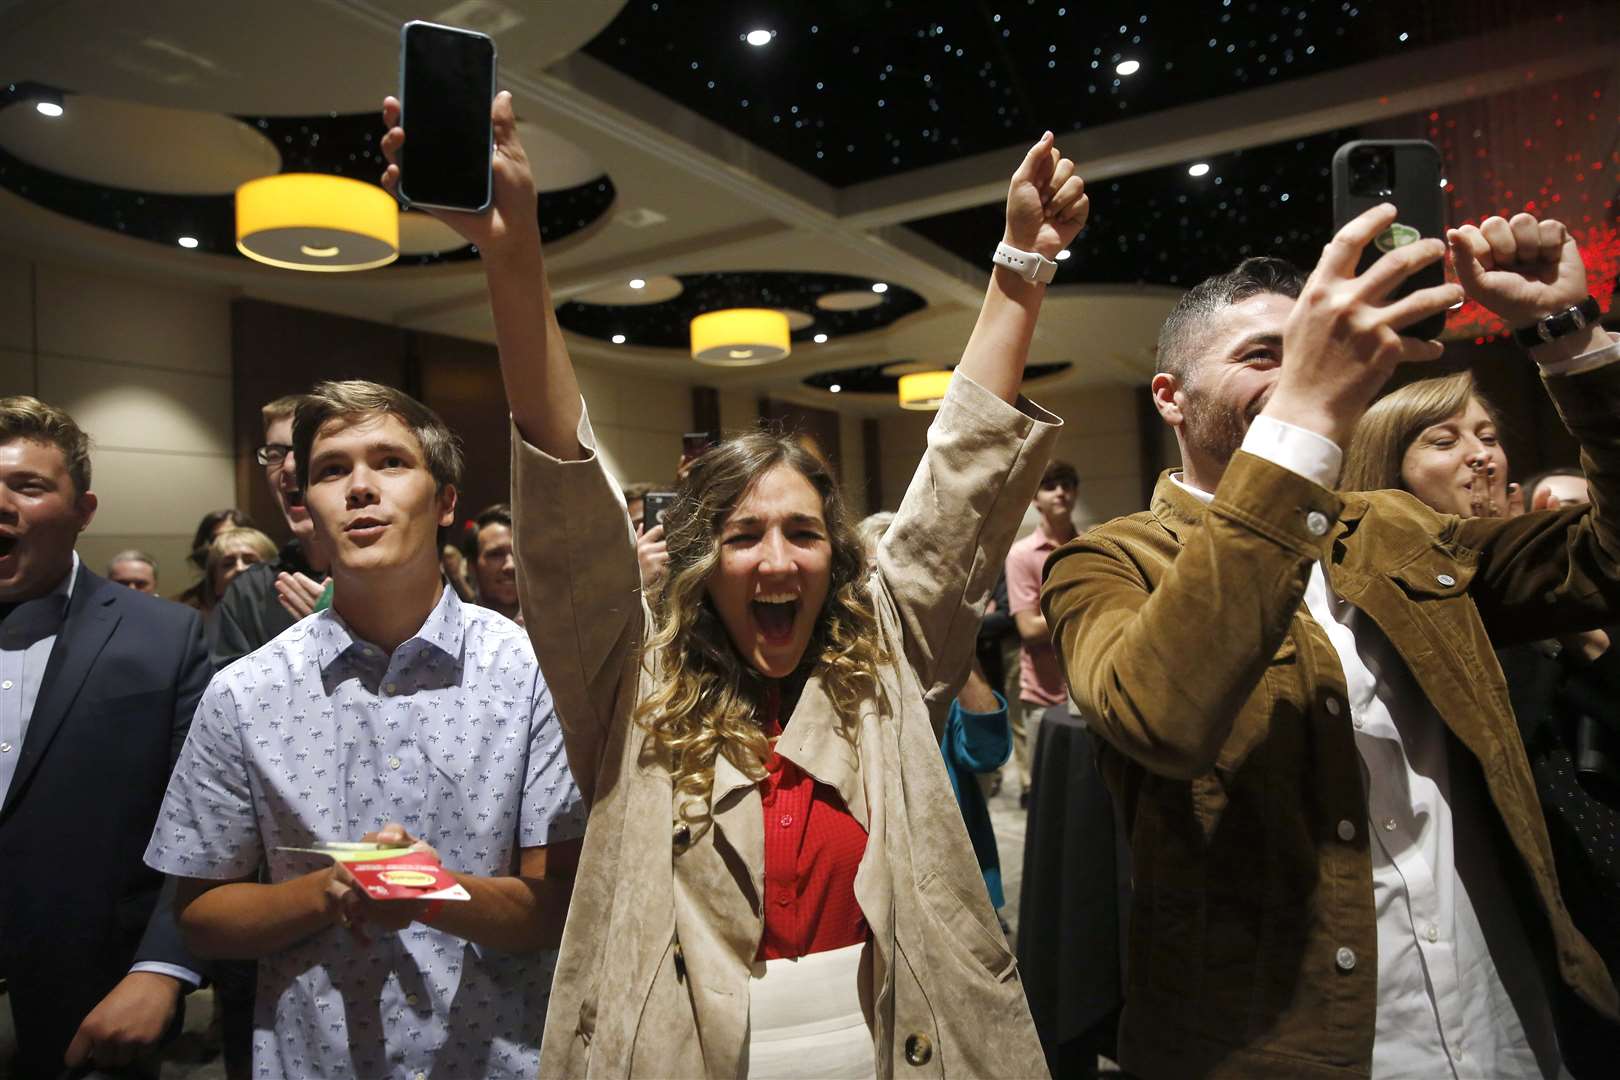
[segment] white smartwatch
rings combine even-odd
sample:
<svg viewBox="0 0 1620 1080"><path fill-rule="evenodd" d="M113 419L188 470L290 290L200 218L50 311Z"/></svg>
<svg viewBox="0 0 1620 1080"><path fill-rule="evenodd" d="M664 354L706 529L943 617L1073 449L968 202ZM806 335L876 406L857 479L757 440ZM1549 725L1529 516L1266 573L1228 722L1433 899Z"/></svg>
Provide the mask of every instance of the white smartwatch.
<svg viewBox="0 0 1620 1080"><path fill-rule="evenodd" d="M1033 283L1045 284L1053 281L1057 268L1057 263L1035 252L1026 252L1013 247L1005 242L1000 242L997 247L992 259L993 264L1005 266L1024 279Z"/></svg>

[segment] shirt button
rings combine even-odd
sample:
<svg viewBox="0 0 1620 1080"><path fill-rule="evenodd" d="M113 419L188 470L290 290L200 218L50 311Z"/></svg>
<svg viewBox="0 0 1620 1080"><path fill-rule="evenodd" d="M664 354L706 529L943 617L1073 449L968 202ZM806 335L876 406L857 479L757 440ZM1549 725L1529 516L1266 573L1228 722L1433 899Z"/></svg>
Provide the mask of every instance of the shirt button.
<svg viewBox="0 0 1620 1080"><path fill-rule="evenodd" d="M414 994L409 994L406 998L407 1004L414 1006L418 1004L418 997Z"/></svg>
<svg viewBox="0 0 1620 1080"><path fill-rule="evenodd" d="M1348 820L1342 820L1338 823L1337 830L1339 838L1343 841L1348 842L1354 840L1356 833L1354 824Z"/></svg>
<svg viewBox="0 0 1620 1080"><path fill-rule="evenodd" d="M780 907L785 907L789 905L790 901L789 897L785 894L780 894L778 897L777 902Z"/></svg>
<svg viewBox="0 0 1620 1080"><path fill-rule="evenodd" d="M1364 726L1364 719L1360 716L1353 716L1353 724L1356 729L1362 729Z"/></svg>
<svg viewBox="0 0 1620 1080"><path fill-rule="evenodd" d="M1438 929L1435 925L1431 924L1425 928L1425 938L1431 943L1437 942L1439 934Z"/></svg>
<svg viewBox="0 0 1620 1080"><path fill-rule="evenodd" d="M8 679L0 683L0 689L8 690L13 688L13 681Z"/></svg>
<svg viewBox="0 0 1620 1080"><path fill-rule="evenodd" d="M1325 700L1324 706L1329 715L1336 717L1340 715L1341 710L1341 706L1337 698L1330 696Z"/></svg>
<svg viewBox="0 0 1620 1080"><path fill-rule="evenodd" d="M1450 574L1442 573L1437 575L1436 579L1439 584L1444 587L1450 587L1456 584L1456 579Z"/></svg>
<svg viewBox="0 0 1620 1080"><path fill-rule="evenodd" d="M401 760L397 757L391 756L388 760L388 765L391 770L398 770L401 766Z"/></svg>
<svg viewBox="0 0 1620 1080"><path fill-rule="evenodd" d="M12 744L8 742L0 742L0 753L9 753L12 748Z"/></svg>
<svg viewBox="0 0 1620 1080"><path fill-rule="evenodd" d="M1335 953L1335 963L1340 970L1348 972L1354 969L1358 960L1353 950L1347 947L1340 947Z"/></svg>
<svg viewBox="0 0 1620 1080"><path fill-rule="evenodd" d="M428 1080L426 1072L418 1071L414 1076L414 1080Z"/></svg>
<svg viewBox="0 0 1620 1080"><path fill-rule="evenodd" d="M393 682L388 682L384 688L387 694L394 694L397 690L397 684Z"/></svg>
<svg viewBox="0 0 1620 1080"><path fill-rule="evenodd" d="M791 814L785 814L780 817L779 822L780 826L784 828L792 827L791 826L794 820Z"/></svg>
<svg viewBox="0 0 1620 1080"><path fill-rule="evenodd" d="M1312 510L1306 515L1306 526L1309 533L1313 536L1319 537L1325 534L1329 526L1328 517L1321 512Z"/></svg>
<svg viewBox="0 0 1620 1080"><path fill-rule="evenodd" d="M1393 818L1387 818L1383 821L1382 826L1385 831L1394 831L1397 827L1397 821Z"/></svg>

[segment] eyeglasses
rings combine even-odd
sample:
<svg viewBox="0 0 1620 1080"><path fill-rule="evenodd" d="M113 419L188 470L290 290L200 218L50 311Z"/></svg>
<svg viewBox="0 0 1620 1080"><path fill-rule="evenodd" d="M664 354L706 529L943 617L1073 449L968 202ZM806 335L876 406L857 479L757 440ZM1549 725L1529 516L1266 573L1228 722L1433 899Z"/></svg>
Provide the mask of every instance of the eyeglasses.
<svg viewBox="0 0 1620 1080"><path fill-rule="evenodd" d="M255 452L256 461L262 466L272 466L281 464L294 449L292 445L273 443L268 443L258 447Z"/></svg>

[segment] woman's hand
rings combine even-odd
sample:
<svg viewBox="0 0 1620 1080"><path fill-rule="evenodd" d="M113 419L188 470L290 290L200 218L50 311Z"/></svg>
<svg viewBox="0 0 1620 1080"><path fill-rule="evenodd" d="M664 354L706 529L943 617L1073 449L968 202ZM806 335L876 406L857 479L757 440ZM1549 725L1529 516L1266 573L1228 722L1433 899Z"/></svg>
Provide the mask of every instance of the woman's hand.
<svg viewBox="0 0 1620 1080"><path fill-rule="evenodd" d="M659 584L667 570L669 556L664 535L664 526L660 524L650 529L638 528L636 550L642 578L643 590L651 590Z"/></svg>
<svg viewBox="0 0 1620 1080"><path fill-rule="evenodd" d="M426 210L473 244L486 259L540 245L537 198L531 170L517 134L511 93L503 90L494 99L491 110L494 135L492 207L485 213ZM399 125L401 112L398 100L390 95L383 102L383 121L387 131L380 144L388 165L379 181L386 190L397 195L400 175L399 156L407 135Z"/></svg>
<svg viewBox="0 0 1620 1080"><path fill-rule="evenodd" d="M1089 212L1089 197L1085 194L1083 181L1075 172L1075 163L1061 155L1056 147L1054 134L1048 130L1030 150L1012 177L1008 193L1004 241L1019 250L1036 252L1051 260L1071 243L1085 225Z"/></svg>

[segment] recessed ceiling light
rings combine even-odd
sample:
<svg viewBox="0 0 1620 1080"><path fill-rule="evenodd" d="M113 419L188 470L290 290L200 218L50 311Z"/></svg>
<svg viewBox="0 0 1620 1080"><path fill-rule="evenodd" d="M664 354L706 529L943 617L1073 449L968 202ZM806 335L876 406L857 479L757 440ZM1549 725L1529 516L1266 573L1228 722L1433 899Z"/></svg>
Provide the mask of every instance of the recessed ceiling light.
<svg viewBox="0 0 1620 1080"><path fill-rule="evenodd" d="M842 389L841 384L834 383L829 386L829 392L834 393L840 393Z"/></svg>
<svg viewBox="0 0 1620 1080"><path fill-rule="evenodd" d="M646 284L645 280L641 278L633 278L628 283L629 288L635 290L639 290L644 288Z"/></svg>
<svg viewBox="0 0 1620 1080"><path fill-rule="evenodd" d="M751 46L760 47L767 45L772 41L774 35L772 31L765 29L756 29L749 32L746 36L746 40Z"/></svg>
<svg viewBox="0 0 1620 1080"><path fill-rule="evenodd" d="M827 342L829 336L825 333L818 333L813 336L813 341L818 344Z"/></svg>
<svg viewBox="0 0 1620 1080"><path fill-rule="evenodd" d="M1448 184L1448 179L1443 177L1442 177L1439 182L1441 188L1445 188Z"/></svg>
<svg viewBox="0 0 1620 1080"><path fill-rule="evenodd" d="M1123 76L1129 76L1137 73L1140 69L1141 65L1139 61L1132 59L1121 61L1115 68L1116 74Z"/></svg>
<svg viewBox="0 0 1620 1080"><path fill-rule="evenodd" d="M1199 162L1188 167L1188 174L1193 177L1201 177L1209 173L1210 167L1207 163Z"/></svg>
<svg viewBox="0 0 1620 1080"><path fill-rule="evenodd" d="M37 101L35 107L37 112L42 115L52 118L61 117L64 113L64 109L62 105L51 101Z"/></svg>
<svg viewBox="0 0 1620 1080"><path fill-rule="evenodd" d="M871 288L872 292L880 294L888 292L888 284L881 282L877 282L872 284Z"/></svg>
<svg viewBox="0 0 1620 1080"><path fill-rule="evenodd" d="M178 245L186 249L194 249L199 246L199 242L195 237L189 236L182 236L177 239Z"/></svg>
<svg viewBox="0 0 1620 1080"><path fill-rule="evenodd" d="M611 340L614 344L624 344L626 341L626 337L623 333L612 335Z"/></svg>
<svg viewBox="0 0 1620 1080"><path fill-rule="evenodd" d="M1071 250L1065 249L1057 253L1056 260L1060 262L1068 260L1071 256Z"/></svg>

